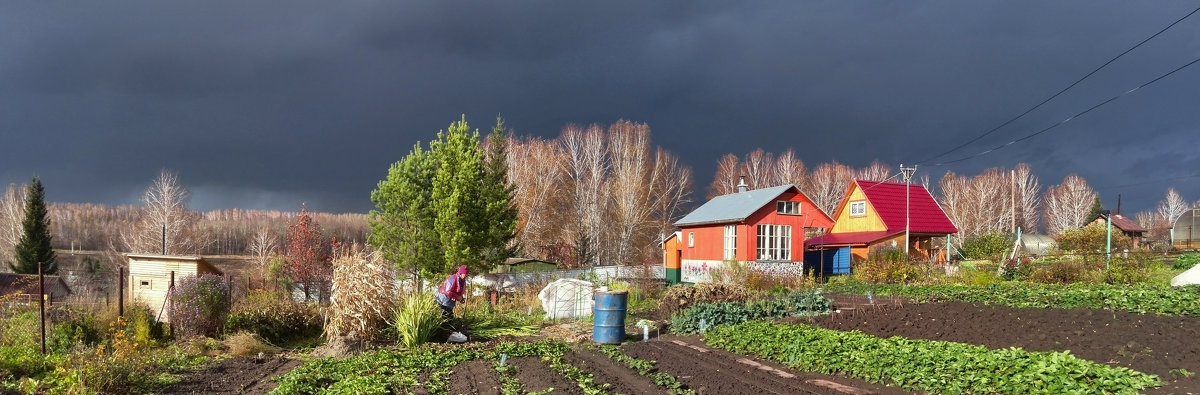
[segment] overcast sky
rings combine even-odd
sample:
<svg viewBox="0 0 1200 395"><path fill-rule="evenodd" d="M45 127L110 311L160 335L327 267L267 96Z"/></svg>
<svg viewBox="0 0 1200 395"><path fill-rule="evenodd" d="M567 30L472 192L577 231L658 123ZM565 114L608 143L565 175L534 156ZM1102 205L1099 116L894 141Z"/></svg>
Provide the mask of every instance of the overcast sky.
<svg viewBox="0 0 1200 395"><path fill-rule="evenodd" d="M471 125L486 131L499 113L517 134L555 137L566 124L609 124L621 118L650 124L655 142L680 156L696 174L696 199L702 199L719 156L762 148L776 153L791 146L808 166L834 160L861 168L877 158L893 166L918 162L972 139L1034 105L1199 6L1196 1L775 1L771 2L547 1L321 1L167 1L2 2L0 11L0 181L24 183L36 175L44 181L48 201L134 204L160 168L174 169L193 194L192 209L249 208L296 210L303 201L316 211L365 212L373 207L368 196L390 165L465 113ZM1111 208L1121 193L1126 214L1151 209L1172 185L1189 201L1200 200L1200 65L1192 66L1036 137L973 159L937 166L941 160L962 158L1045 128L1200 57L1200 13L1160 35L1039 110L964 149L922 164L918 173L937 179L948 170L972 175L990 167L1030 163L1044 185L1058 184L1068 172L1084 176Z"/></svg>

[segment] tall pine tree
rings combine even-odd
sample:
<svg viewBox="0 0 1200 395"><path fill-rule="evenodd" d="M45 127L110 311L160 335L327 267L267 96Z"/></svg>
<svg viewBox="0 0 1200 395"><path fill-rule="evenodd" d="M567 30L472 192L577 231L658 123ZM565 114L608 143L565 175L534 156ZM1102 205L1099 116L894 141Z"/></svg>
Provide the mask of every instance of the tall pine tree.
<svg viewBox="0 0 1200 395"><path fill-rule="evenodd" d="M434 229L440 240L444 260L441 272L450 272L459 265L466 265L476 270L483 269L478 234L487 230L477 226L485 214L486 204L480 198L481 182L483 171L483 157L479 147L479 132L471 132L464 116L460 121L451 124L446 131L438 133L438 139L430 143L431 155L436 164L432 187L431 203L434 213Z"/></svg>
<svg viewBox="0 0 1200 395"><path fill-rule="evenodd" d="M15 273L36 274L40 263L45 274L54 274L58 271L55 262L55 254L51 246L51 239L47 209L44 200L44 189L39 178L34 177L26 192L25 217L22 223L22 235L14 250L17 264L9 266Z"/></svg>
<svg viewBox="0 0 1200 395"><path fill-rule="evenodd" d="M481 189L481 199L486 203L482 226L485 231L480 233L481 254L486 266L494 266L516 255L518 248L512 242L515 237L518 212L514 202L515 187L508 183L507 168L507 148L508 140L502 117L497 117L495 126L486 140L485 164Z"/></svg>
<svg viewBox="0 0 1200 395"><path fill-rule="evenodd" d="M514 236L516 217L511 201L512 190L505 183L506 173L491 169L506 166L503 150L497 152L493 161L486 160L477 131L471 131L464 118L437 134L437 139L430 142L428 151L423 151L418 143L404 159L392 165L385 180L381 181L371 197L377 208L370 213L371 244L381 251L403 271L423 276L430 276L448 273L459 265L467 265L475 272L490 270L495 264L513 255L509 244Z"/></svg>

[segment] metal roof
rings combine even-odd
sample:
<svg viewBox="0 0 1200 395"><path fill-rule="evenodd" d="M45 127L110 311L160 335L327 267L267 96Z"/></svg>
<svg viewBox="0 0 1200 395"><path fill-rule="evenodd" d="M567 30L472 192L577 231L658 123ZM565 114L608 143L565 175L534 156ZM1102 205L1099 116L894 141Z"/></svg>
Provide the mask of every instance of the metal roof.
<svg viewBox="0 0 1200 395"><path fill-rule="evenodd" d="M789 190L798 190L795 186L788 184L774 187L752 190L719 196L710 200L678 221L673 225L681 227L692 225L738 222L742 221Z"/></svg>
<svg viewBox="0 0 1200 395"><path fill-rule="evenodd" d="M921 184L906 184L856 180L864 195L889 231L904 230L906 221L906 212L909 219L909 232L920 233L947 234L957 233L957 229L939 205L926 189ZM908 194L906 209L906 190Z"/></svg>
<svg viewBox="0 0 1200 395"><path fill-rule="evenodd" d="M812 246L835 245L845 244L849 245L854 244L868 244L874 241L898 235L903 233L903 231L865 231L863 232L831 233L809 239L805 241L805 246Z"/></svg>

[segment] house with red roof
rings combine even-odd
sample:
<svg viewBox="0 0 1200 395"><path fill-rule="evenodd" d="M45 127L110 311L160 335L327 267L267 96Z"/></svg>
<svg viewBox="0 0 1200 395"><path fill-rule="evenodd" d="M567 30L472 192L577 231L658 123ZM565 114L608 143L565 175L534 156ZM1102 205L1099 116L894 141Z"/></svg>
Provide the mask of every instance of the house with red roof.
<svg viewBox="0 0 1200 395"><path fill-rule="evenodd" d="M1119 214L1114 214L1111 219L1113 227L1127 236L1131 238L1134 249L1140 247L1140 242L1145 234L1148 230L1135 222ZM1107 227L1108 215L1101 213L1090 222Z"/></svg>
<svg viewBox="0 0 1200 395"><path fill-rule="evenodd" d="M904 249L907 222L910 258L927 260L940 259L944 247L933 242L934 238L941 238L957 232L957 228L924 186L917 184L894 183L853 180L833 216L835 223L826 234L806 241L807 256L822 260L822 269L830 269L822 274L848 273L853 262L867 259L870 252L878 248L891 248Z"/></svg>
<svg viewBox="0 0 1200 395"><path fill-rule="evenodd" d="M805 243L805 229L828 229L834 221L793 184L746 191L744 182L739 184L739 192L713 198L675 223L681 230L662 242L664 250L664 264L668 281L693 283L712 281L711 272L726 268L726 262L734 261L744 263L751 269L776 274L802 274L804 270L803 254Z"/></svg>

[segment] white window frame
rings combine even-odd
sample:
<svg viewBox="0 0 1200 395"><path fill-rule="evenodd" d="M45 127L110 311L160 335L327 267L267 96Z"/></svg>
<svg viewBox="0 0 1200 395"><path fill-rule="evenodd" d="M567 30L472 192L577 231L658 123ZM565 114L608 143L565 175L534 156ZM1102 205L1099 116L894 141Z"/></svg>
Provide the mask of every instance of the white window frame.
<svg viewBox="0 0 1200 395"><path fill-rule="evenodd" d="M849 203L849 214L851 217L866 216L865 201L853 201Z"/></svg>
<svg viewBox="0 0 1200 395"><path fill-rule="evenodd" d="M737 228L737 225L727 225L724 227L723 238L723 260L732 260L736 259Z"/></svg>
<svg viewBox="0 0 1200 395"><path fill-rule="evenodd" d="M690 248L694 247L694 241L695 237L694 236L694 232L689 232L688 235L688 247Z"/></svg>
<svg viewBox="0 0 1200 395"><path fill-rule="evenodd" d="M758 231L757 235L756 256L758 261L792 261L792 250L791 225L760 224L756 227Z"/></svg>
<svg viewBox="0 0 1200 395"><path fill-rule="evenodd" d="M783 215L802 215L801 202L793 201L777 201L777 213Z"/></svg>

